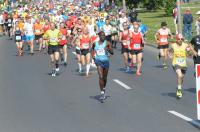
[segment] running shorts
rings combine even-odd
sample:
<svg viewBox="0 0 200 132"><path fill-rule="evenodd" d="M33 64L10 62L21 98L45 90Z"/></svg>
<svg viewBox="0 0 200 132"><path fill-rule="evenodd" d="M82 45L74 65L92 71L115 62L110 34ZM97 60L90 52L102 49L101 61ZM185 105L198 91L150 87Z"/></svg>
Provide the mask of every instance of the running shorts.
<svg viewBox="0 0 200 132"><path fill-rule="evenodd" d="M168 43L167 45L160 45L159 44L158 49L165 49L169 48L169 47Z"/></svg>
<svg viewBox="0 0 200 132"><path fill-rule="evenodd" d="M34 40L34 35L26 35L26 41L30 41Z"/></svg>
<svg viewBox="0 0 200 132"><path fill-rule="evenodd" d="M143 52L143 50L130 50L130 54L133 55L138 55L138 54Z"/></svg>
<svg viewBox="0 0 200 132"><path fill-rule="evenodd" d="M76 49L76 54L80 54L79 55L81 54L81 50Z"/></svg>
<svg viewBox="0 0 200 132"><path fill-rule="evenodd" d="M103 60L105 61L102 60L94 59L94 61L97 67L98 66L99 66L106 69L109 69L109 60Z"/></svg>
<svg viewBox="0 0 200 132"><path fill-rule="evenodd" d="M90 54L90 50L88 49L81 49L81 55L82 55L86 56L89 52Z"/></svg>
<svg viewBox="0 0 200 132"><path fill-rule="evenodd" d="M43 37L43 34L39 34L41 35L35 35L35 40L38 40Z"/></svg>
<svg viewBox="0 0 200 132"><path fill-rule="evenodd" d="M181 69L182 74L185 74L187 70L187 67L182 67L178 65L174 65L173 68L174 71L176 72L177 69Z"/></svg>
<svg viewBox="0 0 200 132"><path fill-rule="evenodd" d="M128 53L129 53L129 49L127 48L122 47L121 52L121 54Z"/></svg>
<svg viewBox="0 0 200 132"><path fill-rule="evenodd" d="M55 45L49 45L48 48L48 54L50 55L56 53L54 52L59 52L59 46L57 45L53 46Z"/></svg>

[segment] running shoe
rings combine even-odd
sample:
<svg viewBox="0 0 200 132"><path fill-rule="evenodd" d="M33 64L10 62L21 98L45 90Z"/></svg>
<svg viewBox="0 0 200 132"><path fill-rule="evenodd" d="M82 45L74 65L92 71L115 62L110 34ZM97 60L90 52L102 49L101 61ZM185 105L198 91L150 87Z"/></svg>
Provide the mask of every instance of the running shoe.
<svg viewBox="0 0 200 132"><path fill-rule="evenodd" d="M105 92L103 91L101 91L100 98L101 101L104 101L106 99Z"/></svg>
<svg viewBox="0 0 200 132"><path fill-rule="evenodd" d="M177 90L176 94L177 98L182 98L182 90L181 89L177 89Z"/></svg>
<svg viewBox="0 0 200 132"><path fill-rule="evenodd" d="M54 70L57 72L59 72L59 67Z"/></svg>
<svg viewBox="0 0 200 132"><path fill-rule="evenodd" d="M167 69L168 68L166 64L164 62L163 67L165 69Z"/></svg>
<svg viewBox="0 0 200 132"><path fill-rule="evenodd" d="M51 76L54 77L56 76L56 71L54 70L52 70L52 72Z"/></svg>

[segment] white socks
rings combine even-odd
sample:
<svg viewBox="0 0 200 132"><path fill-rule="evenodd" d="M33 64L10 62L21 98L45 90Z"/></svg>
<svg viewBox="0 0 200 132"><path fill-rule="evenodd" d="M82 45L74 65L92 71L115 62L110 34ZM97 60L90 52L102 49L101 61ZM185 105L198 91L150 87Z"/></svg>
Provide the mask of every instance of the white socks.
<svg viewBox="0 0 200 132"><path fill-rule="evenodd" d="M88 76L90 68L90 64L87 64L86 67L86 73Z"/></svg>

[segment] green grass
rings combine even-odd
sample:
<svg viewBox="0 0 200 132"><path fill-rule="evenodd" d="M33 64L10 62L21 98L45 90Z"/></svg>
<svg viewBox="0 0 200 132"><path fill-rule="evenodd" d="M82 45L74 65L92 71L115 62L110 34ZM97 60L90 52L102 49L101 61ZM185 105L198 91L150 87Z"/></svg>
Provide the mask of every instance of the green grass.
<svg viewBox="0 0 200 132"><path fill-rule="evenodd" d="M174 32L175 34L175 27L174 25L172 16L169 17L165 15L165 14L164 10L159 10L155 11L151 11L153 12L147 11L142 11L139 13L139 17L146 26L147 24L149 31L148 29L147 40L148 43L153 44L155 43L154 36L156 32L160 27L161 22L163 21L167 22L168 26L173 34ZM182 13L185 11L185 7L199 7L197 8L191 8L191 12L192 12L194 18L193 29L193 35L196 35L195 27L194 25L197 17L196 12L200 10L200 2L195 2L193 3L187 4L183 4L184 8L182 8Z"/></svg>

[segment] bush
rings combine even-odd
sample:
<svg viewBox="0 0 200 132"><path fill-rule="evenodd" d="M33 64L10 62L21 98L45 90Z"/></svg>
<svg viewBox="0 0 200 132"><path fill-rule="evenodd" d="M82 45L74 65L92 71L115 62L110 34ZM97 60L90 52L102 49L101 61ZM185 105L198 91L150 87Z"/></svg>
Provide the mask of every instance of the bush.
<svg viewBox="0 0 200 132"><path fill-rule="evenodd" d="M172 16L173 11L173 7L174 8L176 4L176 0L165 0L166 4L165 5L165 11L167 16Z"/></svg>

